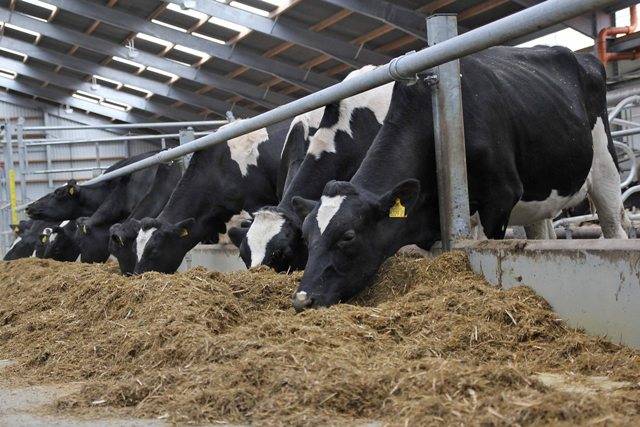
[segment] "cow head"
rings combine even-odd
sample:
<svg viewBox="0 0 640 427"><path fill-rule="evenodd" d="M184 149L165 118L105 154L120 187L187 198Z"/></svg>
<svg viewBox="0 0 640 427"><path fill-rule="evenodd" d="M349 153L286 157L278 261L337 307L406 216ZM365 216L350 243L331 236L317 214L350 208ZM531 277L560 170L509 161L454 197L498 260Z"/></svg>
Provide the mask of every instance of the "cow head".
<svg viewBox="0 0 640 427"><path fill-rule="evenodd" d="M64 221L59 225L45 228L40 235L40 243L44 246L43 255L44 258L53 259L59 261L74 261L78 258L80 251L76 239L76 233L77 225L75 221Z"/></svg>
<svg viewBox="0 0 640 427"><path fill-rule="evenodd" d="M36 242L38 236L29 234L29 230L33 224L33 221L26 221L22 220L17 224L11 224L11 228L15 236L15 238L11 246L2 260L12 260L29 257L33 255Z"/></svg>
<svg viewBox="0 0 640 427"><path fill-rule="evenodd" d="M255 213L253 222L248 227L234 228L229 231L230 239L240 248L240 255L248 268L260 265L267 265L280 272L292 269L303 269L306 262L307 252L301 235L301 221L297 215L278 207L265 207Z"/></svg>
<svg viewBox="0 0 640 427"><path fill-rule="evenodd" d="M136 239L141 227L140 221L133 219L129 219L121 223L112 225L109 230L109 251L118 261L121 273L125 275L129 275L133 274L137 262L136 249Z"/></svg>
<svg viewBox="0 0 640 427"><path fill-rule="evenodd" d="M293 298L294 308L299 311L309 307L328 306L350 298L371 284L379 267L386 258L395 251L393 241L398 231L398 224L411 214L420 194L420 185L418 180L405 180L382 196L376 195L347 182L330 182L326 185L319 203L297 197L292 200L293 206L301 216L306 216L302 229L304 238L308 245L309 257L301 282Z"/></svg>
<svg viewBox="0 0 640 427"><path fill-rule="evenodd" d="M26 212L31 218L36 219L63 220L67 218L74 218L78 216L78 209L80 205L80 196L81 190L75 180L71 180L66 184L58 188L54 191L44 196L32 203L26 208Z"/></svg>
<svg viewBox="0 0 640 427"><path fill-rule="evenodd" d="M80 250L81 261L85 263L98 263L105 262L109 256L108 248L109 236L109 225L96 225L87 217L81 217L77 219L76 242Z"/></svg>
<svg viewBox="0 0 640 427"><path fill-rule="evenodd" d="M187 252L193 247L192 230L195 224L195 219L191 218L175 223L153 218L146 218L141 221L140 229L136 238L136 248L137 262L134 273L139 274L148 271L156 271L164 273L172 273L177 270Z"/></svg>

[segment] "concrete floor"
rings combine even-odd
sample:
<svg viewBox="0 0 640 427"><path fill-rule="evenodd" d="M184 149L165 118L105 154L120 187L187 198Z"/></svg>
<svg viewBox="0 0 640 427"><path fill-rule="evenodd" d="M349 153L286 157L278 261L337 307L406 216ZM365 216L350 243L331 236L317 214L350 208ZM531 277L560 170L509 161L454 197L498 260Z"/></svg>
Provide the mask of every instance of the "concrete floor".
<svg viewBox="0 0 640 427"><path fill-rule="evenodd" d="M0 427L41 427L48 426L83 427L97 426L114 427L118 426L135 427L152 427L165 426L169 425L161 420L121 418L101 418L83 419L52 413L51 406L58 398L80 391L81 383L72 383L53 385L17 387L11 385L7 380L2 377L2 370L13 363L7 360L0 360Z"/></svg>

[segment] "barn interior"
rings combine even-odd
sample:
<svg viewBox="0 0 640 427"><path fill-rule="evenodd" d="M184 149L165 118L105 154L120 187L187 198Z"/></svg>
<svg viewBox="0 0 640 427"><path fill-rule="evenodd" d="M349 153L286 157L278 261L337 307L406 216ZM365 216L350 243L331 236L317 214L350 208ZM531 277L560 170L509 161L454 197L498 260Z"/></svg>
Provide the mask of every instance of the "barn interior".
<svg viewBox="0 0 640 427"><path fill-rule="evenodd" d="M528 424L587 423L630 425L640 420L638 349L640 345L640 247L636 238L640 217L633 203L640 192L637 162L640 143L640 34L637 27L637 0L610 0L584 13L501 41L510 46L560 45L597 56L606 64L609 116L619 162L622 197L632 223L628 240L604 240L593 211L554 218L553 227L558 240L524 242L524 229L510 228L504 241L449 240L422 258L406 254L384 267L376 285L351 306L294 316L290 297L300 276L276 274L261 267L247 271L233 244L199 244L188 252L174 277L153 273L131 278L119 276L113 265L20 261L0 265L0 372L6 369L8 381L0 380L0 419L16 425L76 424L163 425L167 423L411 425L446 423ZM483 30L505 19L555 0L0 0L0 255L6 255L16 238L12 225L28 218L26 206L71 181L95 182L115 163L155 149L163 153L215 134L219 128L265 114L341 83L349 73L369 64L381 65L427 48L427 17L455 15L458 35ZM432 311L452 333L448 336L416 327L433 321L415 314L420 310ZM9 398L15 390L43 398L40 413ZM46 288L52 301L40 301L29 283ZM97 344L87 337L108 334L111 327L122 329ZM305 362L313 372L324 372L310 388ZM482 356L481 340L491 341L490 356ZM34 344L31 329L40 327L42 344ZM96 300L71 309L70 300L79 302L85 296ZM453 317L445 301L455 301L460 308ZM74 320L87 327L86 334L74 326ZM71 325L54 333L55 323ZM70 282L78 285L73 294L66 288ZM104 317L92 317L104 305ZM52 382L52 389L33 389ZM287 340L304 342L301 348Z"/></svg>

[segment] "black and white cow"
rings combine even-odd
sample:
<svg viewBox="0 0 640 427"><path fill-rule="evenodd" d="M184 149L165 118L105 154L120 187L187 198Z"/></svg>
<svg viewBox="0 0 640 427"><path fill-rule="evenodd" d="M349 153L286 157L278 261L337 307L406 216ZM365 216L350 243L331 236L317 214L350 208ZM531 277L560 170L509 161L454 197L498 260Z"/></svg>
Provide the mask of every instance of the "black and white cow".
<svg viewBox="0 0 640 427"><path fill-rule="evenodd" d="M30 218L53 221L62 221L68 219L76 219L83 216L91 216L105 200L123 177L90 185L79 186L75 180L71 180L66 184L32 203L25 209ZM109 167L105 172L109 172L143 159L157 153L157 150L133 156L122 160Z"/></svg>
<svg viewBox="0 0 640 427"><path fill-rule="evenodd" d="M319 199L325 184L331 179L346 180L351 178L358 168L381 126L389 108L393 85L388 84L331 104L325 107L316 132L310 139L309 147L302 163L278 205L266 207L255 213L255 217L249 228L231 230L230 235L235 244L240 248L240 254L247 267L254 267L261 264L267 265L279 271L304 268L308 255L302 238L301 229L302 223L291 205L292 198L298 196L310 199ZM376 68L370 65L350 73L348 79ZM296 128L292 128L291 137Z"/></svg>
<svg viewBox="0 0 640 427"><path fill-rule="evenodd" d="M471 213L478 213L486 235L493 239L503 239L507 225L523 225L554 217L560 210L582 200L587 191L599 213L604 236L610 238L627 238L622 226L628 223L620 198L620 180L607 117L605 75L604 67L592 55L577 55L565 48L538 47L527 49L496 47L462 59L462 89L469 191ZM382 262L404 245L415 244L427 250L440 236L431 98L431 89L422 81L412 86L396 83L390 109L382 127L360 168L349 182L329 182L319 202L296 198L291 201L300 213L308 213L303 225L303 233L309 249L309 256L303 277L293 300L295 310L334 304L349 298L371 284Z"/></svg>
<svg viewBox="0 0 640 427"><path fill-rule="evenodd" d="M81 217L77 219L78 226L76 240L81 252L80 261L87 263L96 263L105 262L109 257L109 230L112 225L119 221L126 219L154 186L156 182L156 176L160 173L159 179L169 180L166 184L176 184L181 174L180 165L175 162L171 164L159 164L132 173L117 179L117 184L97 210L89 217ZM172 172L168 174L164 173L167 169Z"/></svg>
<svg viewBox="0 0 640 427"><path fill-rule="evenodd" d="M5 261L31 257L42 257L44 252L44 248L40 243L40 235L45 228L54 226L59 223L54 222L39 220L22 220L19 224L11 225L16 237L3 259Z"/></svg>
<svg viewBox="0 0 640 427"><path fill-rule="evenodd" d="M54 226L45 228L40 235L40 241L44 248L42 258L51 259L58 261L72 262L78 260L80 255L80 248L78 244L76 236L77 228L77 222L74 220L66 220Z"/></svg>
<svg viewBox="0 0 640 427"><path fill-rule="evenodd" d="M225 144L220 144L194 153L187 169L167 204L157 218L144 218L140 223L141 228L136 239L137 264L134 272L138 274L146 271L175 272L188 251L205 238L226 232L226 224L235 215L254 211L263 206L276 203L278 191L278 172L281 154L290 121L286 121L230 140Z"/></svg>
<svg viewBox="0 0 640 427"><path fill-rule="evenodd" d="M157 170L153 184L126 219L121 223L114 224L109 227L108 246L108 252L117 259L122 273L128 275L133 273L137 259L136 254L135 241L140 228L138 219L146 217L155 217L161 212L182 176L182 172L178 162L160 165Z"/></svg>

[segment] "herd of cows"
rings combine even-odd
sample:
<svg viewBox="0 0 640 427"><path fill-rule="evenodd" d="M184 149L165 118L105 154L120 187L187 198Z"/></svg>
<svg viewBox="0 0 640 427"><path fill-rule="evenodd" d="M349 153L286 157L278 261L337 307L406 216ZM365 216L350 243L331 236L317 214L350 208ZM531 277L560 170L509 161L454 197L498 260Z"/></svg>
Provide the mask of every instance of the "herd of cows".
<svg viewBox="0 0 640 427"><path fill-rule="evenodd" d="M117 258L122 274L140 274L147 271L175 273L187 252L200 242L217 242L227 238L237 246L247 267L266 265L280 271L305 270L292 304L296 310L331 305L350 298L372 282L382 262L403 246L414 244L428 251L440 235L430 82L420 74L413 85L402 81L388 84L280 123L194 153L184 174L178 163L161 164L106 182L83 186L71 181L28 206L29 220L13 226L17 237L4 260L33 256L64 261L104 262L111 256ZM605 72L600 62L591 55L576 54L561 47L510 48L495 47L461 60L464 119L471 215L479 220L477 227L490 239L503 239L508 225L525 225L528 238L553 238L553 228L547 225L561 210L581 203L587 195L598 212L603 235L607 238L627 238L625 231L630 225L620 197L620 179L607 116ZM108 172L156 153L151 151L114 164ZM367 66L346 78L371 70Z"/></svg>

